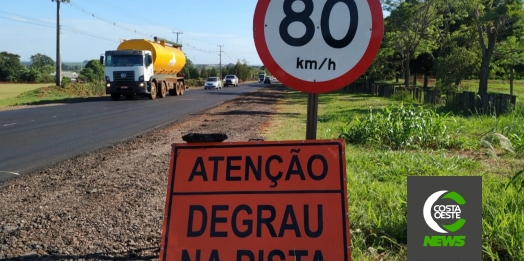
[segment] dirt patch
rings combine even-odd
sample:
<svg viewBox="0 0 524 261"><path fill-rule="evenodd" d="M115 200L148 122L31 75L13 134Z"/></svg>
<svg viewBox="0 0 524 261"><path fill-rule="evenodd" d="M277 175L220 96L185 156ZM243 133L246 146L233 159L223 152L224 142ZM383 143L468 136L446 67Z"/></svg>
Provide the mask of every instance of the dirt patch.
<svg viewBox="0 0 524 261"><path fill-rule="evenodd" d="M282 98L284 87L272 85L272 86L220 105L193 117L95 152L83 155L64 161L46 169L0 184L0 257L15 260L19 258L41 260L158 260L167 178L170 160L171 144L183 142L181 137L188 133L225 133L228 137L227 141L245 141L262 137L260 127L267 123L274 112L276 103Z"/></svg>

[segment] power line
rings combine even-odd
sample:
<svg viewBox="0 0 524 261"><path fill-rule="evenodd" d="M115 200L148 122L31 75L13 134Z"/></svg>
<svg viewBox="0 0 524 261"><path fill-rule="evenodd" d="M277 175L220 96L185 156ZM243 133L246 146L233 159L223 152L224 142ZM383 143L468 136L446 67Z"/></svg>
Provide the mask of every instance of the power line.
<svg viewBox="0 0 524 261"><path fill-rule="evenodd" d="M148 34L132 29L122 26L116 23L102 18L89 11L75 3L71 2L70 4L75 8L97 19L114 26L122 29L128 31L148 37L153 37L152 35ZM190 44L185 43L184 45L189 47L195 50L206 53L216 53L217 51L208 50L199 48ZM177 32L173 31L174 34L177 34L177 44L179 41L179 34L183 34L183 32L179 31ZM242 53L254 55L256 53L239 52L235 52L238 53ZM207 43L207 42L199 40L198 41L198 42ZM232 58L228 56L229 59L233 60ZM234 52L229 52L232 53L236 53Z"/></svg>
<svg viewBox="0 0 524 261"><path fill-rule="evenodd" d="M88 36L100 39L115 42L119 43L116 40L97 35L86 31L67 26L61 26L62 30L71 32ZM32 22L27 21L23 21L11 18L0 16L0 18L10 20L17 22L24 23L41 26L45 27L54 28L56 29L56 25L49 25ZM6 13L26 18L34 20L49 23L51 22L45 22L47 21L37 19L15 14L2 11L0 11Z"/></svg>
<svg viewBox="0 0 524 261"><path fill-rule="evenodd" d="M25 23L30 24L42 26L52 28L56 28L56 26L47 25L35 23L34 22L22 21L6 17L0 16L0 18L10 20L17 22Z"/></svg>
<svg viewBox="0 0 524 261"><path fill-rule="evenodd" d="M98 2L102 5L113 11L115 11L115 13L122 14L121 9L122 11L122 7L113 5L110 3L103 2L102 0L95 0ZM129 12L126 14L132 14L133 17L138 17L142 20L146 20L152 23L157 25L164 26L165 22L159 23L158 21L154 21L145 16ZM198 38L193 36L194 34L190 32L188 34L186 31L186 35L190 38L191 38L196 42L198 42L211 45L215 45L217 43L212 43L199 39ZM173 31L173 33L177 34L177 44L178 42L178 38L179 34L185 34L182 32L177 32ZM84 8L81 9L83 9L90 15L94 15L90 12ZM146 35L142 33L141 33L139 34ZM118 12L116 11L114 10L118 10ZM112 24L111 22L108 23Z"/></svg>
<svg viewBox="0 0 524 261"><path fill-rule="evenodd" d="M122 29L128 31L138 34L148 37L153 37L152 35L143 33L139 31L132 29L127 28L120 25L115 22L112 22L102 18L96 15L92 12L90 12L76 4L71 2L70 5L84 13L89 15L97 19L114 26Z"/></svg>
<svg viewBox="0 0 524 261"><path fill-rule="evenodd" d="M191 48L192 49L203 52L208 53L218 53L218 51L207 50L201 49L191 45L191 44L184 43L183 45Z"/></svg>
<svg viewBox="0 0 524 261"><path fill-rule="evenodd" d="M226 56L227 57L234 63L236 63L236 61L229 56L226 52L223 52Z"/></svg>
<svg viewBox="0 0 524 261"><path fill-rule="evenodd" d="M124 30L149 37L153 36L121 25L110 21L98 16L94 13L89 11L75 3L69 2L72 7L99 20ZM30 24L52 28L57 28L53 25L47 25L53 23L50 22L29 17L15 14L3 11L0 11L1 12L14 15L41 22L41 23L36 23L27 21L23 21L6 17L0 17L1 18L18 22ZM60 26L63 30L100 39L118 43L118 41L75 28L67 26ZM206 53L220 53L220 57L222 52L232 61L234 62L234 59L226 53L232 54L233 53L242 53L249 54L253 55L255 53L239 52L226 52L221 49L218 51L208 50L196 47L191 44L184 43L184 45L194 50ZM179 34L183 34L183 32L177 32L173 31L173 33L177 34L177 43ZM209 43L204 41L194 39L198 42ZM42 23L47 23L47 24L42 24Z"/></svg>
<svg viewBox="0 0 524 261"><path fill-rule="evenodd" d="M97 2L101 2L99 3L108 8L106 9L108 9L115 12L115 13L122 14L123 12L122 6L117 6L110 4L112 3L107 3L101 0L97 0ZM139 20L145 20L153 23L154 24L160 25L164 26L163 23L158 23L158 21L153 21L147 17L145 16L140 15L136 13L133 13L128 10L127 9L127 14L128 14L132 17L136 17L141 19ZM94 2L89 2L92 3Z"/></svg>
<svg viewBox="0 0 524 261"><path fill-rule="evenodd" d="M92 12L91 12L72 2L69 4L75 8L83 12L84 13L89 15L97 19L114 26L122 29L125 30L138 34L148 37L153 37L153 36L136 30L124 27L120 25L115 22L112 22L108 20L102 18L96 15ZM183 44L186 45L190 47L195 50L208 53L216 53L216 51L207 50L201 49L186 43L187 44Z"/></svg>

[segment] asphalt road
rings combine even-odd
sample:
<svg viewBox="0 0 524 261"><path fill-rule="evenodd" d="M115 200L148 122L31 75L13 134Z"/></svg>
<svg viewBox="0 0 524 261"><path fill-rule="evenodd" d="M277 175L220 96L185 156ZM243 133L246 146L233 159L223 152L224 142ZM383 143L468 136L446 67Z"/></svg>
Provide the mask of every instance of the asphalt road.
<svg viewBox="0 0 524 261"><path fill-rule="evenodd" d="M128 139L157 127L163 126L202 110L253 91L265 85L261 83L251 83L215 90L193 89L186 90L183 96L171 96L161 99L150 100L146 98L136 98L132 100L127 100L123 97L118 101L112 101L109 96L100 98L89 99L85 102L73 103L62 105L4 111L0 111L0 182L46 167L63 160L104 147L112 143Z"/></svg>

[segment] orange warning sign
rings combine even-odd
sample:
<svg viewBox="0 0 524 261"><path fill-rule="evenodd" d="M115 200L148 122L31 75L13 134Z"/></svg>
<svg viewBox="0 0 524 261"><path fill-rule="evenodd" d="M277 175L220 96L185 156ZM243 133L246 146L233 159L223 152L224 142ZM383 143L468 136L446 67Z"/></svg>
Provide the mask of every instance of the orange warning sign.
<svg viewBox="0 0 524 261"><path fill-rule="evenodd" d="M329 141L309 140L311 141L194 143L173 144L160 252L160 260L199 261L219 260L226 261L266 261L295 260L300 261L351 260L345 161L345 146L342 140Z"/></svg>

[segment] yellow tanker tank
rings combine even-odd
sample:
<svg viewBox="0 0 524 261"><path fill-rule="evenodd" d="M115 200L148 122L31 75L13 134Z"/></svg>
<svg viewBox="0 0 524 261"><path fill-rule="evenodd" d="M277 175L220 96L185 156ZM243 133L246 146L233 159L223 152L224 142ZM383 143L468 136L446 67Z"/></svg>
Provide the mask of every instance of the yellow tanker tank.
<svg viewBox="0 0 524 261"><path fill-rule="evenodd" d="M184 53L181 49L181 45L176 44L172 42L172 46L165 44L169 41L162 40L155 42L144 39L133 39L129 40L125 40L118 46L117 50L148 50L152 52L154 71L155 74L176 74L181 71L184 66L186 62L186 57Z"/></svg>

